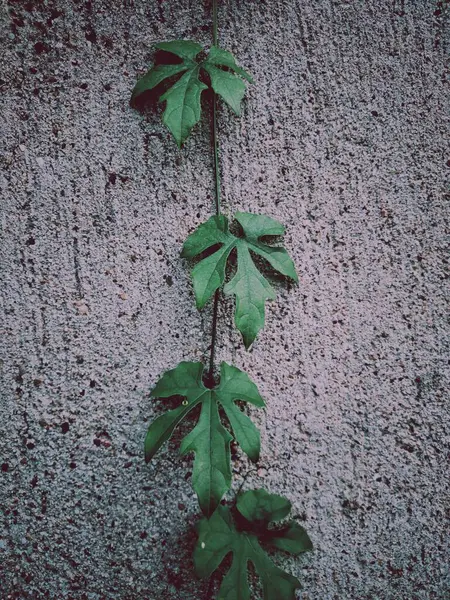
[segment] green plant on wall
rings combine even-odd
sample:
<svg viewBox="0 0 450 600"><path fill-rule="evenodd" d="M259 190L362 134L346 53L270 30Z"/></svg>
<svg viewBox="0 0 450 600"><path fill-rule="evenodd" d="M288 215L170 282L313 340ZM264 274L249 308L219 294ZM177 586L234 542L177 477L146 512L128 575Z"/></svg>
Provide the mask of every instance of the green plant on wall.
<svg viewBox="0 0 450 600"><path fill-rule="evenodd" d="M209 576L221 563L227 554L233 554L231 566L220 587L219 598L246 600L250 598L250 589L248 583L248 562L252 563L263 584L263 592L265 600L273 600L294 598L295 590L301 586L299 580L275 566L261 547L260 543L277 548L296 555L313 548L305 529L292 520L277 528L270 524L285 519L291 510L291 503L283 497L259 489L248 491L237 496L236 507L219 506L210 519L202 519L197 526L198 539L194 554L194 562L197 575L202 578Z"/></svg>
<svg viewBox="0 0 450 600"><path fill-rule="evenodd" d="M194 429L181 441L181 453L194 452L195 458L192 481L199 500L200 507L206 516L210 516L217 507L223 495L231 487L231 467L230 444L233 437L220 421L219 406L223 409L234 433L235 438L244 452L254 461L258 460L260 449L260 437L259 432L250 419L234 404L238 400L244 400L260 407L264 407L264 402L248 375L235 367L222 362L219 385L211 389L206 388L203 382L204 364L183 361L174 369L165 373L151 393L153 397L163 397L180 396L186 398L179 407L162 415L151 424L146 437L145 446L145 454L147 463L163 443L169 439L175 428L195 406L200 405L201 409L199 419Z"/></svg>
<svg viewBox="0 0 450 600"><path fill-rule="evenodd" d="M222 361L218 381L215 376L215 350L220 290L235 297L235 323L248 350L265 324L265 301L275 299L275 291L258 267L258 259L262 258L274 271L294 281L298 280L294 265L285 249L272 241L285 233L283 225L267 216L238 212L234 215L234 226L231 232L228 218L221 213L221 191L217 126L218 96L238 115L246 87L244 80L253 83L251 76L239 66L231 53L219 47L217 41L217 0L213 0L213 45L206 56L201 45L193 41L177 40L157 44L155 48L168 54L169 60L154 65L137 83L132 94L132 102L145 99L145 93L164 88L158 100L165 103L163 120L180 148L201 117L201 98L203 91L210 89L213 97L212 116L216 214L198 227L184 242L181 257L199 260L191 271L197 308L201 309L213 297L213 312L210 353L208 369L200 362L182 362L162 376L151 393L152 398L180 397L179 406L159 416L149 427L145 441L145 460L150 461L182 421L189 419L194 408L200 407L199 419L181 442L180 453L195 453L192 483L204 516L197 525L198 539L194 554L195 571L200 578L208 577L217 569L228 554L232 554L231 566L222 581L218 598L230 600L248 600L250 596L247 568L251 561L262 582L264 600L292 600L300 584L298 579L276 567L262 548L266 545L295 555L313 548L305 529L293 521L284 521L292 508L288 500L260 489L239 493L233 505L224 505L223 496L231 488L232 478L230 444L233 438L252 461L258 461L260 450L260 434L253 422L236 403L243 401L262 408L266 405L248 374ZM232 251L237 257L237 267L227 282L227 269Z"/></svg>
<svg viewBox="0 0 450 600"><path fill-rule="evenodd" d="M197 63L196 58L203 49L197 42L182 40L158 43L155 48L166 52L182 60L174 64L160 64L153 67L137 83L132 94L132 103L144 93L155 88L164 81L169 80L171 85L158 100L167 104L163 115L163 121L175 138L179 147L181 146L200 119L201 113L201 93L209 87L199 78L206 73L209 77L211 86L215 93L221 96L238 116L240 112L240 106L246 87L240 77L252 82L251 76L244 70L237 65L231 53L216 46L212 46L206 59ZM172 78L181 75L174 83Z"/></svg>
<svg viewBox="0 0 450 600"><path fill-rule="evenodd" d="M234 249L237 253L237 271L224 288L224 293L234 295L236 299L235 324L242 336L247 349L254 341L265 320L265 300L275 299L275 292L267 280L256 267L251 252L264 258L274 270L298 282L294 265L284 248L267 244L260 239L270 236L278 236L284 234L284 227L277 221L266 216L237 212L234 217L240 225L244 233L243 237L237 237L228 230L228 219L221 215L215 216L199 226L186 240L181 255L188 258L192 258L215 246L220 245L219 249L199 262L192 271L193 284L197 306L200 310L224 282L227 260Z"/></svg>

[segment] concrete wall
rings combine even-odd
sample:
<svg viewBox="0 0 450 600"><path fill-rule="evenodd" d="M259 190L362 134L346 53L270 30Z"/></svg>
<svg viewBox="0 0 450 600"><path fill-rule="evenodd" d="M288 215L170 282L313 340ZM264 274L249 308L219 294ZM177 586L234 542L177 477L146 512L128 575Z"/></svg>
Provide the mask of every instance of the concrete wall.
<svg viewBox="0 0 450 600"><path fill-rule="evenodd" d="M267 401L267 412L253 411L262 431L262 458L246 484L288 495L313 540L316 551L297 560L277 558L304 582L302 600L427 600L448 598L445 447L449 373L445 317L448 268L444 237L449 215L444 183L449 164L444 77L445 3L433 1L229 0L220 7L220 40L255 77L240 120L221 110L220 131L225 212L244 210L269 214L287 225L286 245L300 272L299 286L279 285L277 301L268 306L266 327L248 354L232 326L232 302L221 302L218 356L248 371ZM2 504L0 551L1 598L123 600L167 598L189 600L209 597L208 586L193 579L191 558L198 507L190 484L191 457L181 459L172 443L147 468L143 461L143 441L149 420L161 413L162 405L149 400L149 391L161 373L183 360L204 359L209 342L210 310L196 312L187 265L178 255L184 238L214 210L209 121L205 118L181 152L155 113L143 117L128 107L129 91L152 60L152 43L182 37L210 45L210 4L190 1L15 1L2 4L1 37L5 42L1 57L2 102L1 339L0 495ZM236 488L249 467L241 455L233 462Z"/></svg>

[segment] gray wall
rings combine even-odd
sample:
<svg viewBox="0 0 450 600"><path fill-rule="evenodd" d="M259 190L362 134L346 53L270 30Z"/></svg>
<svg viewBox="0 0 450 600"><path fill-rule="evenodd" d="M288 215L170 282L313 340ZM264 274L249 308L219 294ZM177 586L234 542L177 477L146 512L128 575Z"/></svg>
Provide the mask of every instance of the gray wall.
<svg viewBox="0 0 450 600"><path fill-rule="evenodd" d="M288 495L314 541L316 551L296 560L277 558L304 582L302 600L422 600L448 598L444 502L448 493L444 462L449 375L445 333L445 294L448 274L444 241L449 214L443 188L447 171L444 71L445 11L436 1L228 0L220 9L220 40L255 77L239 120L224 107L219 119L225 212L244 210L269 214L287 225L286 245L300 272L299 286L279 285L277 301L268 305L267 325L249 354L232 327L232 302L221 303L218 356L248 371L267 401L267 412L253 411L262 432L262 458L246 484ZM152 60L152 43L182 37L210 45L210 5L191 1L70 2L65 0L3 2L0 34L7 41L0 60L3 97L1 236L1 506L0 556L1 598L140 599L206 599L208 586L193 579L191 559L198 508L190 483L191 457L179 458L176 443L165 448L148 468L143 461L143 441L149 420L161 413L162 405L149 400L149 392L159 375L180 361L204 359L209 342L210 310L196 312L187 265L178 255L184 238L214 210L209 122L206 117L180 152L156 114L140 115L127 106L131 88ZM240 455L233 463L236 489L250 465Z"/></svg>

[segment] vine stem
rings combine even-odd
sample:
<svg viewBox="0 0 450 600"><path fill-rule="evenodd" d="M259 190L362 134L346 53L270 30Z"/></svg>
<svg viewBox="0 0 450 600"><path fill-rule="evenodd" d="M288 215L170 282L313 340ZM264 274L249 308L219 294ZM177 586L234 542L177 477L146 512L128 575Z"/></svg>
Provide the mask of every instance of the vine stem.
<svg viewBox="0 0 450 600"><path fill-rule="evenodd" d="M213 43L216 47L217 46L218 36L218 29L217 8L217 0L213 0L212 7L213 5Z"/></svg>
<svg viewBox="0 0 450 600"><path fill-rule="evenodd" d="M216 215L221 215L221 185L220 176L219 153L217 122L217 95L213 90L213 104L212 127L212 139L214 163L215 193L215 203ZM214 369L216 346L219 296L219 289L214 293L213 307L210 354L208 378L212 385L214 379ZM218 42L218 29L217 6L217 0L213 0L212 4L213 10L213 44L216 46Z"/></svg>

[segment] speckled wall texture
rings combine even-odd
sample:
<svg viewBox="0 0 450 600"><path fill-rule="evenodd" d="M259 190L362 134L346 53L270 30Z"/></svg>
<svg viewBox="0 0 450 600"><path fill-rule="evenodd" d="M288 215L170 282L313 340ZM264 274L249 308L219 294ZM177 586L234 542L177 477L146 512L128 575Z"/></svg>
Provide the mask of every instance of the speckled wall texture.
<svg viewBox="0 0 450 600"><path fill-rule="evenodd" d="M249 353L232 327L232 302L221 302L218 356L249 372L267 401L267 411L253 411L262 432L262 458L245 485L288 495L315 544L315 551L298 559L277 558L303 582L299 600L443 600L449 598L446 445L448 441L449 338L445 320L448 279L446 174L450 172L444 58L448 26L445 2L410 0L229 0L220 4L220 40L255 77L239 120L224 107L219 117L225 212L244 210L269 214L287 225L286 246L300 273L299 286L278 285L278 299L268 305L266 327ZM149 391L161 373L183 360L203 360L209 344L211 308L196 312L187 263L178 257L184 237L214 211L209 119L204 119L180 152L156 113L141 115L128 106L131 88L152 60L152 43L181 37L211 44L211 5L200 1L4 0L1 10L2 166L1 234L0 573L1 599L206 600L208 585L193 578L191 558L198 507L190 483L192 457L179 458L175 444L169 444L148 467L143 462L143 441L149 420L160 414L162 404L149 400ZM239 452L233 461L235 490L250 467Z"/></svg>

